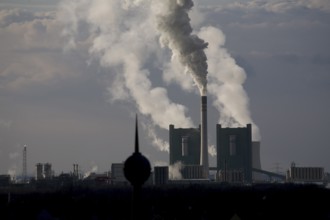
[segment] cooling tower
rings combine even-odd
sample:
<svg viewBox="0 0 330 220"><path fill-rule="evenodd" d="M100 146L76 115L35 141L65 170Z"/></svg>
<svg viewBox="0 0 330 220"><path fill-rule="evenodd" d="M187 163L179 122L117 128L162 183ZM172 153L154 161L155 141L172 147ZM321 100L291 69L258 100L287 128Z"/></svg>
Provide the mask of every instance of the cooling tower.
<svg viewBox="0 0 330 220"><path fill-rule="evenodd" d="M261 169L260 154L260 142L258 141L253 141L252 144L252 167L257 169Z"/></svg>
<svg viewBox="0 0 330 220"><path fill-rule="evenodd" d="M208 154L208 150L207 131L207 96L201 96L201 151L200 164L203 168L203 178L208 178L209 172Z"/></svg>
<svg viewBox="0 0 330 220"><path fill-rule="evenodd" d="M253 141L252 144L252 167L257 169L261 170L260 153L260 142L258 141ZM257 181L262 179L262 175L254 172L253 174L253 178L256 182Z"/></svg>

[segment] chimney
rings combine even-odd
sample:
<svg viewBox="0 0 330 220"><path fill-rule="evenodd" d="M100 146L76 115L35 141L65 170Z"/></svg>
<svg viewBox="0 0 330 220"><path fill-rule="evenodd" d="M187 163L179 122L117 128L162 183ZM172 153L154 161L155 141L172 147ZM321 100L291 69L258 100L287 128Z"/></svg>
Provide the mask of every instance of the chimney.
<svg viewBox="0 0 330 220"><path fill-rule="evenodd" d="M204 178L208 179L209 173L208 151L207 124L207 96L201 96L201 150L200 165L202 166L203 170L203 178Z"/></svg>

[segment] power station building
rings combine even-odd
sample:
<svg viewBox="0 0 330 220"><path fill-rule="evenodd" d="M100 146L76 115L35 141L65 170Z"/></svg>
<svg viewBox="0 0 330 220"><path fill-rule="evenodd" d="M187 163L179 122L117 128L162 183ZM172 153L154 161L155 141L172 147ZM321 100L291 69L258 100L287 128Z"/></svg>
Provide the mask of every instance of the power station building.
<svg viewBox="0 0 330 220"><path fill-rule="evenodd" d="M252 133L251 124L247 124L247 127L231 128L222 128L220 124L217 124L216 128L217 140L217 170L219 173L220 181L241 182L252 182Z"/></svg>
<svg viewBox="0 0 330 220"><path fill-rule="evenodd" d="M201 146L201 142L200 129L198 128L174 128L174 125L169 125L169 141L170 153L169 155L170 165L180 162L186 165L200 165Z"/></svg>
<svg viewBox="0 0 330 220"><path fill-rule="evenodd" d="M155 166L154 169L154 184L156 185L160 185L167 184L169 179L169 167L167 166Z"/></svg>
<svg viewBox="0 0 330 220"><path fill-rule="evenodd" d="M260 155L260 142L252 141L252 125L247 123L246 127L228 128L222 128L220 124L216 124L217 146L217 180L222 181L236 183L248 183L261 178L261 174L256 171L261 170ZM170 158L170 165L173 165L178 162L182 162L181 172L183 179L198 179L203 178L203 168L200 163L201 147L201 143L200 128L174 128L174 125L169 125L169 132Z"/></svg>
<svg viewBox="0 0 330 220"><path fill-rule="evenodd" d="M170 165L173 165L178 162L182 163L180 171L183 179L202 179L204 175L203 171L203 167L200 163L201 159L201 141L200 128L174 128L174 125L169 125L169 135L170 157Z"/></svg>
<svg viewBox="0 0 330 220"><path fill-rule="evenodd" d="M37 182L39 180L47 179L48 180L53 178L54 174L53 170L52 169L52 165L49 163L41 164L43 163L37 163L36 166L36 178Z"/></svg>
<svg viewBox="0 0 330 220"><path fill-rule="evenodd" d="M290 182L324 182L325 177L324 168L322 167L295 167L297 166L293 163L292 163L290 168L287 173L287 180Z"/></svg>

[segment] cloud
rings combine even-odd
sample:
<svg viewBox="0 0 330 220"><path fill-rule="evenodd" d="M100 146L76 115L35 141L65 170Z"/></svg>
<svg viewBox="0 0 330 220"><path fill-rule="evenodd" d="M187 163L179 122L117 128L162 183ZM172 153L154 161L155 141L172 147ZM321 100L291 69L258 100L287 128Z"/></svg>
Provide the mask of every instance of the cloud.
<svg viewBox="0 0 330 220"><path fill-rule="evenodd" d="M0 89L4 89L12 91L20 90L24 87L34 85L50 85L57 82L62 79L80 74L73 66L75 62L69 55L63 53L64 38L60 35L62 28L61 23L57 20L54 12L34 12L18 9L12 10L0 10L0 46L4 52L0 54L0 75L1 79L0 84ZM73 59L79 60L79 55ZM68 60L74 61L70 64Z"/></svg>
<svg viewBox="0 0 330 220"><path fill-rule="evenodd" d="M38 49L42 48L45 49L55 49L62 50L62 46L64 43L63 39L61 39L60 32L63 28L58 21L55 16L55 12L46 12L42 13L27 11L20 9L13 10L0 10L0 24L3 24L0 27L0 33L6 41L2 41L2 45L8 44L10 40L12 40L11 46L13 46L7 50L11 49L13 51L17 50ZM17 41L13 41L14 39Z"/></svg>
<svg viewBox="0 0 330 220"><path fill-rule="evenodd" d="M292 0L290 1L278 0L263 1L257 0L254 1L249 1L221 4L217 7L215 6L202 8L203 12L208 13L207 20L212 23L217 23L217 25L221 24L221 26L231 26L235 28L242 28L265 29L277 27L280 28L292 28L307 27L314 28L315 26L323 28L328 26L328 22L322 17L329 16L330 10L330 2L326 0L317 0L313 1L307 0Z"/></svg>
<svg viewBox="0 0 330 220"><path fill-rule="evenodd" d="M7 129L11 127L12 126L12 122L13 121L9 120L0 119L0 128L7 128Z"/></svg>
<svg viewBox="0 0 330 220"><path fill-rule="evenodd" d="M19 152L14 152L9 154L9 158L13 160L14 159L18 158L20 156Z"/></svg>
<svg viewBox="0 0 330 220"><path fill-rule="evenodd" d="M221 9L227 8L229 9L236 10L238 9L246 11L264 10L269 12L278 13L282 13L290 11L300 9L298 10L314 9L326 12L330 12L330 4L328 0L289 0L291 1L283 0L252 0L254 1L240 2L230 3L225 6L222 6Z"/></svg>
<svg viewBox="0 0 330 220"><path fill-rule="evenodd" d="M9 9L7 10L0 10L0 27L6 27L15 24L21 24L29 22L36 20L52 19L52 18L51 14L47 13L36 13L29 11L21 9Z"/></svg>

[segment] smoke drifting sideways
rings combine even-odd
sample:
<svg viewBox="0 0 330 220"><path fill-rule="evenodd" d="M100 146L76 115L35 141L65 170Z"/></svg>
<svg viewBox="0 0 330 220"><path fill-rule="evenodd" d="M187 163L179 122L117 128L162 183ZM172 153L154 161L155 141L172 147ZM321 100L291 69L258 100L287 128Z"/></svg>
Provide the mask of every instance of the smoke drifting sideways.
<svg viewBox="0 0 330 220"><path fill-rule="evenodd" d="M250 123L252 124L252 139L255 141L260 141L261 139L259 128L253 121L249 109L249 99L247 94L244 89L243 85L246 79L246 73L241 67L237 65L235 61L223 46L225 43L225 36L222 31L214 27L203 27L197 35L209 42L209 46L205 51L208 58L209 75L208 82L208 91L213 100L213 104L220 114L219 122L224 127L240 127Z"/></svg>
<svg viewBox="0 0 330 220"><path fill-rule="evenodd" d="M90 170L86 172L85 172L83 177L84 179L90 176L92 173L96 173L98 170L98 166L94 164Z"/></svg>
<svg viewBox="0 0 330 220"><path fill-rule="evenodd" d="M245 125L252 122L248 108L248 98L242 86L246 76L243 69L239 67L223 47L225 40L219 41L219 37L224 39L222 32L216 28L208 27L202 28L198 35L193 34L188 13L194 3L190 0L166 0L162 1L142 0L123 1L119 0L97 0L93 1L74 0L70 1L62 1L59 6L58 19L64 26L62 35L69 41L66 49L83 49L88 50L90 61L99 61L100 65L108 70L111 82L107 89L111 96L110 102L123 101L129 103L134 103L141 114L150 119L151 124L147 128L147 133L156 147L163 151L168 151L168 142L157 137L156 129L168 129L168 124L174 124L178 127L187 128L196 126L188 115L188 110L184 105L171 101L166 86L153 86L150 75L155 73L150 71L154 66L150 63L157 63L159 72L163 71L163 80L168 83L176 82L186 91L194 92L192 81L198 86L201 96L207 92L211 95L214 105L219 111L220 117L219 122L228 126ZM170 77L165 76L171 70L173 71ZM207 76L209 82L206 90ZM192 75L187 77L183 72ZM171 52L167 50L163 47L168 47ZM255 124L253 128L257 130Z"/></svg>
<svg viewBox="0 0 330 220"><path fill-rule="evenodd" d="M149 75L150 59L154 58L160 63L161 57L164 55L159 46L153 11L151 5L152 1L132 1L110 0L82 1L77 0L69 2L63 1L60 5L59 18L65 25L63 35L69 39L69 46L73 47L78 46L87 46L91 59L98 59L103 67L108 68L112 77L112 82L108 89L111 95L111 101L117 101L121 100L135 103L138 110L141 114L150 117L153 124L162 129L168 129L169 124L173 123L181 127L193 127L194 125L190 117L186 116L187 108L181 104L172 102L168 96L166 88L162 87L153 87ZM80 28L83 26L87 26L82 35ZM163 143L163 141L154 140L153 143ZM161 149L169 149L165 147L157 146ZM150 138L156 137L151 134ZM147 132L152 134L155 132Z"/></svg>

